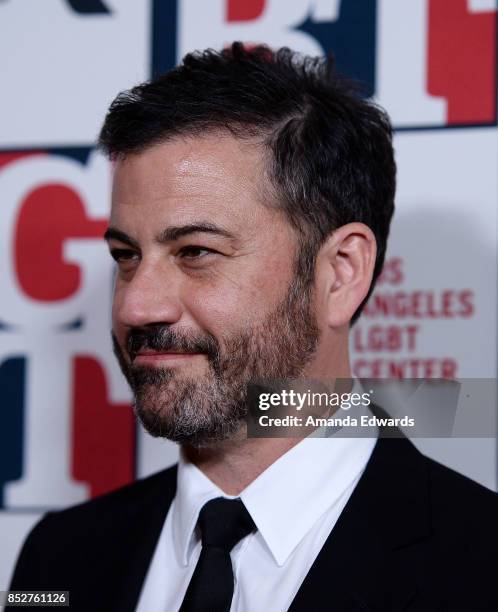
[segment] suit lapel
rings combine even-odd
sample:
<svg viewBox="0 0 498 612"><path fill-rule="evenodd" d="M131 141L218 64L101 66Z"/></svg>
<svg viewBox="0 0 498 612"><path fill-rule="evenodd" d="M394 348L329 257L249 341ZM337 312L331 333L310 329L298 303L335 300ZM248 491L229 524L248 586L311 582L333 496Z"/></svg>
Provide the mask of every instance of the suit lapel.
<svg viewBox="0 0 498 612"><path fill-rule="evenodd" d="M403 610L417 598L416 569L407 570L417 557L406 553L409 548L429 535L427 472L422 457L408 440L380 438L361 478L341 516L322 548L289 608L289 612L340 610L344 612Z"/></svg>
<svg viewBox="0 0 498 612"><path fill-rule="evenodd" d="M133 514L133 523L119 526L115 533L122 539L126 541L125 548L122 544L119 548L128 550L128 556L124 565L124 570L120 575L118 583L109 587L114 591L113 604L112 610L123 612L134 611L138 603L139 596L162 528L168 511L176 492L176 484L177 466L163 472L141 498L139 506Z"/></svg>

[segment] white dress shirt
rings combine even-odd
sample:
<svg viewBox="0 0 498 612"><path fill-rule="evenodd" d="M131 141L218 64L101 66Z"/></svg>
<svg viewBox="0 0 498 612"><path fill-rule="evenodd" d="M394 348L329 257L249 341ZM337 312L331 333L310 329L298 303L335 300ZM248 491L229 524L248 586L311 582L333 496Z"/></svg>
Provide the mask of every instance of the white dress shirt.
<svg viewBox="0 0 498 612"><path fill-rule="evenodd" d="M257 527L257 531L243 538L233 549L231 554L235 583L231 612L287 611L300 586L334 526L360 478L376 443L376 437L358 438L323 438L308 436L274 462L237 496L241 498ZM199 511L206 502L219 496L233 498L222 491L180 452L176 495L168 512L142 590L137 608L137 612L178 612L201 552L201 544L196 525Z"/></svg>

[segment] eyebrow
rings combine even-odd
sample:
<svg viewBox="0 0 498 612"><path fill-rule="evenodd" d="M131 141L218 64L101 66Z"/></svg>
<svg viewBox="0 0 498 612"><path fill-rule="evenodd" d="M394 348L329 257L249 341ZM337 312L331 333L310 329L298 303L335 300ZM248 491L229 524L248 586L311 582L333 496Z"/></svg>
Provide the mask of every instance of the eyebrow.
<svg viewBox="0 0 498 612"><path fill-rule="evenodd" d="M122 242L139 250L139 245L137 241L132 238L125 233L118 229L110 226L108 227L103 236L104 240L108 241L112 239Z"/></svg>
<svg viewBox="0 0 498 612"><path fill-rule="evenodd" d="M208 222L198 222L200 223L195 223L178 226L172 226L165 229L158 234L155 240L160 243L164 243L174 241L184 236L194 233L208 233L217 235L232 239L235 237L231 232L215 224Z"/></svg>
<svg viewBox="0 0 498 612"><path fill-rule="evenodd" d="M208 233L222 236L231 239L236 238L233 234L227 230L210 222L202 222L176 226L171 226L161 231L155 238L156 242L162 244L174 241L184 236L194 233ZM107 228L103 238L107 241L114 239L129 245L139 250L139 245L137 241L129 236L124 232L111 226Z"/></svg>

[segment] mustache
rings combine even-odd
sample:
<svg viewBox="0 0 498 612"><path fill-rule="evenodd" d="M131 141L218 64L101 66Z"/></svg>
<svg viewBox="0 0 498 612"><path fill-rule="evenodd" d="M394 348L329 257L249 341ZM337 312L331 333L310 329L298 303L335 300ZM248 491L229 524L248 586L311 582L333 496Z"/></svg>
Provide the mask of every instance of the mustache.
<svg viewBox="0 0 498 612"><path fill-rule="evenodd" d="M152 325L142 328L133 328L129 330L125 344L125 348L130 358L130 361L133 362L139 351L146 349L160 352L165 351L173 351L192 353L202 353L207 355L208 359L215 361L219 358L220 351L218 342L215 337L208 333L201 334L197 334L189 332L181 332L166 325L161 325Z"/></svg>

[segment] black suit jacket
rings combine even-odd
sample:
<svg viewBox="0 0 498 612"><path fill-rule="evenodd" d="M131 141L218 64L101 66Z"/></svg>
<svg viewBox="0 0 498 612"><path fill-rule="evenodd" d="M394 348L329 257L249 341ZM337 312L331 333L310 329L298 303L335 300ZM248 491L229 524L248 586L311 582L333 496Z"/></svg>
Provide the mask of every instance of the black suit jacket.
<svg viewBox="0 0 498 612"><path fill-rule="evenodd" d="M380 439L355 490L301 586L290 608L291 612L421 611L470 612L498 610L498 507L496 494L425 457L407 439ZM134 610L158 537L176 489L176 470L175 466L109 494L63 511L50 513L33 528L21 551L10 588L14 590L70 590L70 610L85 611L125 612ZM299 508L289 508L289 513L299 512Z"/></svg>

